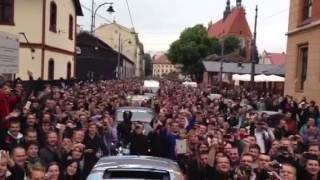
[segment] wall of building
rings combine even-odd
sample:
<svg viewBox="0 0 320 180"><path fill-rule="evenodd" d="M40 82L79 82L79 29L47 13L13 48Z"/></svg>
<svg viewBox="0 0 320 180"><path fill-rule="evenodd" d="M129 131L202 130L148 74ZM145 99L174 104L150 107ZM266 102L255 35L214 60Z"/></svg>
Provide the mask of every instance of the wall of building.
<svg viewBox="0 0 320 180"><path fill-rule="evenodd" d="M42 1L36 0L20 1L22 0L15 0L14 3L14 26L8 25L0 25L1 32L2 31L8 32L12 34L17 34L20 32L24 32L30 42L41 43L42 35L41 37L42 31ZM26 42L26 41L23 36L20 35L20 42Z"/></svg>
<svg viewBox="0 0 320 180"><path fill-rule="evenodd" d="M28 79L28 75L27 72L28 70L32 71L34 78L38 78L41 77L41 49L35 49L35 52L33 53L30 52L32 51L28 48L20 48L19 55L19 73L16 74L16 77L20 77L22 79Z"/></svg>
<svg viewBox="0 0 320 180"><path fill-rule="evenodd" d="M75 24L76 18L75 11L75 7L73 2L69 0L68 1L54 0L47 0L46 7L47 11L46 12L46 38L45 43L50 46L62 48L69 51L74 52L75 34L75 28L76 30ZM56 33L49 30L50 22L50 6L51 2L55 2L57 6L57 25L56 29L57 31ZM72 15L73 19L73 37L71 41L69 38L69 15Z"/></svg>
<svg viewBox="0 0 320 180"><path fill-rule="evenodd" d="M65 78L67 77L67 65L70 61L71 65L71 74L73 77L74 65L73 56L49 51L47 51L45 52L44 71L44 78L47 79L48 79L48 63L52 58L54 61L54 79Z"/></svg>
<svg viewBox="0 0 320 180"><path fill-rule="evenodd" d="M292 95L296 98L301 98L305 96L310 100L314 100L320 103L320 98L319 94L320 90L320 50L320 38L314 38L316 37L320 37L320 0L313 1L312 17L307 20L302 22L302 18L303 6L302 1L298 0L291 0L290 7L289 26L287 52L286 74L285 93ZM299 46L304 44L308 44L308 54L307 75L303 90L300 90L299 86L300 84L300 78L298 72L300 68L299 57L300 57L299 50Z"/></svg>
<svg viewBox="0 0 320 180"><path fill-rule="evenodd" d="M172 72L176 72L175 66L171 64L153 64L153 76L162 77L163 75L168 74Z"/></svg>
<svg viewBox="0 0 320 180"><path fill-rule="evenodd" d="M95 30L95 34L98 38L102 40L107 44L111 46L115 51L119 51L119 34L120 32L121 49L121 53L123 54L135 63L135 75L138 76L142 76L143 74L143 56L140 55L143 54L143 50L140 48L139 44L140 44L137 33L132 29L129 29L120 25L119 25L114 22L115 23L109 24L107 24L100 27Z"/></svg>
<svg viewBox="0 0 320 180"><path fill-rule="evenodd" d="M297 98L300 98L304 96L309 97L309 99L317 100L317 102L320 102L320 98L319 94L320 90L320 50L319 52L320 46L320 38L313 38L320 36L320 25L319 27L312 30L305 31L301 33L289 36L288 41L287 52L287 56L288 60L286 66L287 72L286 70L286 75L285 94L293 95ZM309 53L308 54L308 63L307 78L305 82L305 87L303 91L299 91L299 79L297 75L298 65L298 59L299 55L298 50L298 46L305 43L309 44L308 48Z"/></svg>
<svg viewBox="0 0 320 180"><path fill-rule="evenodd" d="M33 0L14 0L14 26L6 25L0 25L0 30L14 34L21 32L24 32L30 44L27 44L23 35L19 35L20 44L19 61L20 61L19 68L19 73L15 76L24 79L28 79L27 71L29 70L33 72L34 78L38 78L41 77L42 67L42 60L44 60L44 79L47 79L48 74L47 71L47 63L51 57L55 59L55 78L67 78L67 64L69 61L72 65L71 72L71 76L73 76L73 54L75 47L75 33L76 29L75 25L76 21L75 9L73 1L50 0L46 0L46 12L45 41L45 46L42 46L43 32L43 3L45 1ZM50 14L50 4L52 1L56 3L57 7L57 33L49 32ZM73 39L69 40L69 15L73 15ZM42 48L46 49L44 52L44 59L42 59ZM31 46L36 51L31 53Z"/></svg>

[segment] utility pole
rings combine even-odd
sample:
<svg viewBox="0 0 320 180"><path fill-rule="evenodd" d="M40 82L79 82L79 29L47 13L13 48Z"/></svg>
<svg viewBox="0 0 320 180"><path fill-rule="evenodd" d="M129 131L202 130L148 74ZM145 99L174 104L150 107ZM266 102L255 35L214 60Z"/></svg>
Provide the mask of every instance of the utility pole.
<svg viewBox="0 0 320 180"><path fill-rule="evenodd" d="M91 32L90 30L91 34L93 34L94 28L94 17L95 19L94 14L94 0L92 0L91 14Z"/></svg>
<svg viewBox="0 0 320 180"><path fill-rule="evenodd" d="M118 54L117 69L117 79L121 79L120 76L120 68L121 54L121 34L119 30L118 43Z"/></svg>
<svg viewBox="0 0 320 180"><path fill-rule="evenodd" d="M254 36L252 45L251 50L251 64L252 62L251 69L251 88L254 89L254 81L255 71L256 55L256 42L257 30L257 26L258 10L258 6L256 6L255 13L256 13L255 16L254 32Z"/></svg>
<svg viewBox="0 0 320 180"><path fill-rule="evenodd" d="M220 63L220 67L219 82L219 87L221 92L223 87L223 81L222 83L223 79L223 69L224 53L225 44L224 46L224 40L222 37L221 42L221 54Z"/></svg>

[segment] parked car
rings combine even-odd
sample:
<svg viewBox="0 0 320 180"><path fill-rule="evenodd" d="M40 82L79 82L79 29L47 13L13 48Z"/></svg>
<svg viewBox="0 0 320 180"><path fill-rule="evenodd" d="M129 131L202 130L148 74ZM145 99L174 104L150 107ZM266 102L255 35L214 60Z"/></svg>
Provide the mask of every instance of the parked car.
<svg viewBox="0 0 320 180"><path fill-rule="evenodd" d="M184 180L183 175L177 163L171 160L157 157L143 156L109 156L101 158L93 168L87 179L88 180L101 180L105 179L116 180Z"/></svg>

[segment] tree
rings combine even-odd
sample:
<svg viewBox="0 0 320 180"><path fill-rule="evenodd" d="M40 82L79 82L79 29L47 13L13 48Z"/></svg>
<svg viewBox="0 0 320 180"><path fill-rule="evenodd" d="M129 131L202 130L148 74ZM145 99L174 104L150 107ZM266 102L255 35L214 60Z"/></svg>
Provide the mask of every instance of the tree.
<svg viewBox="0 0 320 180"><path fill-rule="evenodd" d="M180 38L171 44L168 54L169 59L171 60L174 65L178 63L183 65L182 72L183 73L189 74L196 78L197 81L200 81L203 73L204 68L202 63L202 59L211 54L220 54L220 49L219 40L215 38L209 38L207 30L203 25L197 25L186 29L181 33Z"/></svg>
<svg viewBox="0 0 320 180"><path fill-rule="evenodd" d="M150 54L146 54L144 55L145 65L145 75L146 77L152 75L152 59Z"/></svg>
<svg viewBox="0 0 320 180"><path fill-rule="evenodd" d="M241 51L241 42L239 38L235 36L228 36L223 39L224 43L224 49L225 47L224 52L226 54L235 53L242 54L240 53Z"/></svg>

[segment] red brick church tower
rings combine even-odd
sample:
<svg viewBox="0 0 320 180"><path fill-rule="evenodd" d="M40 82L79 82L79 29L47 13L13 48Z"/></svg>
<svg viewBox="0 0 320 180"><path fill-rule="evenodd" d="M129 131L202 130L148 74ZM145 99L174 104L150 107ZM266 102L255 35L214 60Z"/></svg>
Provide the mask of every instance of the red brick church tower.
<svg viewBox="0 0 320 180"><path fill-rule="evenodd" d="M226 8L223 14L223 18L215 23L213 25L210 21L208 28L208 36L211 37L221 38L232 35L237 37L241 40L241 44L244 49L244 57L249 60L250 59L251 51L252 34L248 23L246 17L246 13L241 1L242 0L237 0L236 3L236 7L231 8L230 0L227 0L227 3Z"/></svg>

